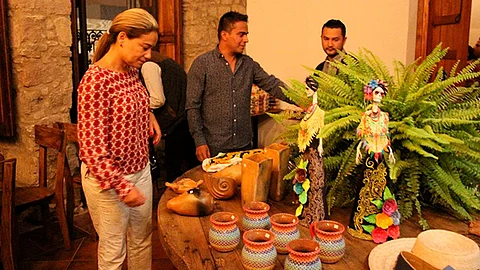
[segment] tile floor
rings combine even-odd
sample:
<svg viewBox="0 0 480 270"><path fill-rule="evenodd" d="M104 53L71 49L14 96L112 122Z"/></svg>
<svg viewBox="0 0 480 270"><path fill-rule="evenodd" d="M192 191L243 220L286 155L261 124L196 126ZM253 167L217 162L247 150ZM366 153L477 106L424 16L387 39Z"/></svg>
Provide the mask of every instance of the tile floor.
<svg viewBox="0 0 480 270"><path fill-rule="evenodd" d="M48 244L44 239L44 234L42 228L23 233L20 240L20 269L31 270L41 270L45 269L52 270L72 270L79 269L84 270L97 269L97 242L93 240L90 235L91 229L88 212L75 215L74 221L75 225L75 229L72 236L72 249L67 251L64 248L60 233L55 233L54 239ZM156 206L163 191L161 190L154 192L154 209L152 217L153 219L153 256L152 269L170 270L175 268L169 259L159 241L157 226ZM59 232L54 228L53 232ZM122 269L128 269L125 265Z"/></svg>

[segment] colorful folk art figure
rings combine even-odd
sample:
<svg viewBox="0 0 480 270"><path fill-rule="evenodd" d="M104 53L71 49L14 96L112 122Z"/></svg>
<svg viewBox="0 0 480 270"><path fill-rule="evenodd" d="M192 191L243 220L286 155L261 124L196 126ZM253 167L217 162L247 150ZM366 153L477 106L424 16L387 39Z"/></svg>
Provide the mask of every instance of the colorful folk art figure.
<svg viewBox="0 0 480 270"><path fill-rule="evenodd" d="M385 162L385 155L388 153L389 162L395 163L395 159L390 144L390 139L388 130L389 116L387 112L382 112L379 106L383 97L388 93L387 84L381 80L371 80L364 88L364 96L366 101L372 101L371 109L366 111L362 116L361 121L357 129L357 134L360 138L360 142L357 148L356 159L357 165L364 161L363 186L360 190L353 209L352 216L348 231L351 235L361 239L372 240L377 243L385 242L389 237L395 239L399 237L399 224L400 216L394 195L390 191L387 186L388 171ZM366 158L362 159L362 148L367 154Z"/></svg>
<svg viewBox="0 0 480 270"><path fill-rule="evenodd" d="M297 143L302 157L292 173L294 192L298 195L300 205L297 207L295 215L299 217L301 226L309 227L311 222L317 221L325 219L326 213L326 204L324 187L325 185L322 152L323 154L322 139L317 136L324 125L324 120L325 112L318 106L317 99L317 93L318 83L311 77L307 77L307 96L312 97L312 104L305 110L306 114L300 123L300 130L299 128Z"/></svg>

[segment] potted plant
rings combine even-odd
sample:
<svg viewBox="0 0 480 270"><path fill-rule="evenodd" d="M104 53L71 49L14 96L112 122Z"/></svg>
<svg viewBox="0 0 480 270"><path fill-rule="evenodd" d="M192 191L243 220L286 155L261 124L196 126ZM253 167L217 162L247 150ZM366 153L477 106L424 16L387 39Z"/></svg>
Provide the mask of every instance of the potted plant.
<svg viewBox="0 0 480 270"><path fill-rule="evenodd" d="M457 70L458 63L448 72L437 64L446 54L448 49L442 49L440 44L424 60L418 59L409 66L395 60L393 76L382 61L370 51L363 49L357 54L344 55L343 63L333 61L332 65L338 69L338 75L332 76L316 70L312 76L318 83L317 99L319 107L325 111L324 126L315 136L323 141L323 159L328 191L327 200L328 209L348 203L354 199L359 169L355 161L356 148L359 141L356 131L361 115L369 107L364 101L363 87L372 79L381 79L389 84L389 93L382 102L381 110L390 113L389 130L396 163L388 164L389 176L402 218L410 218L415 210L419 217L419 222L425 230L429 226L421 214L422 204L439 205L452 210L459 218L472 219L471 214L480 209L479 191L478 186L480 182L480 154L480 92L477 84L468 88L461 85L466 82L480 77L480 72L474 72L480 61L474 61L461 70ZM299 106L305 108L312 102L305 92L305 84L294 80L292 84L284 93ZM299 128L298 124L286 125L286 131L281 137L292 146L296 146ZM286 111L278 114L269 114L281 124L284 119L303 118L302 113Z"/></svg>

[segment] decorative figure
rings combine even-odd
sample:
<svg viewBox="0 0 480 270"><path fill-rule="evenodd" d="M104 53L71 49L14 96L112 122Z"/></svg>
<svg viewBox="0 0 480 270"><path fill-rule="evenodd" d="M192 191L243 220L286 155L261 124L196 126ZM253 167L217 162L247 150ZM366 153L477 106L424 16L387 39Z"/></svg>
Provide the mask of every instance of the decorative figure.
<svg viewBox="0 0 480 270"><path fill-rule="evenodd" d="M361 148L368 154L364 162L365 168L363 176L363 182L364 186L359 191L357 200L354 207L351 220L348 231L351 235L361 239L372 240L376 243L381 243L386 241L388 237L395 239L399 237L399 226L400 216L396 202L394 197L387 186L387 178L388 174L384 156L388 153L389 162L394 163L395 159L390 145L390 141L388 129L389 117L388 113L381 111L379 107L383 97L388 93L387 84L381 80L371 80L364 88L364 94L365 100L373 102L371 109L366 111L362 116L361 121L357 129L357 134L361 140L357 148L356 159L357 164L360 164L362 160Z"/></svg>
<svg viewBox="0 0 480 270"><path fill-rule="evenodd" d="M176 193L178 194L182 194L186 191L190 190L194 188L198 188L203 182L203 180L195 181L189 178L184 178L172 183L166 182L165 185L170 188Z"/></svg>
<svg viewBox="0 0 480 270"><path fill-rule="evenodd" d="M322 152L323 154L322 139L317 136L324 125L324 118L325 112L318 107L317 98L317 94L318 84L313 77L308 77L306 81L307 87L307 96L312 96L312 104L305 110L306 114L300 123L297 142L300 152L302 153L301 158L297 159L296 168L287 175L284 179L293 179L293 188L298 197L300 205L297 208L295 214L300 217L300 224L308 228L312 222L325 219L326 215L325 185L323 163Z"/></svg>
<svg viewBox="0 0 480 270"><path fill-rule="evenodd" d="M229 212L218 212L210 215L210 221L212 225L209 231L209 242L212 248L220 252L228 252L233 250L237 247L240 242L240 232L236 224L238 220L238 216L233 213Z"/></svg>
<svg viewBox="0 0 480 270"><path fill-rule="evenodd" d="M212 213L214 209L214 201L212 196L207 192L199 188L195 188L190 190L189 190L178 196L171 199L167 202L167 208L178 214L182 215L191 216L203 216L208 215Z"/></svg>

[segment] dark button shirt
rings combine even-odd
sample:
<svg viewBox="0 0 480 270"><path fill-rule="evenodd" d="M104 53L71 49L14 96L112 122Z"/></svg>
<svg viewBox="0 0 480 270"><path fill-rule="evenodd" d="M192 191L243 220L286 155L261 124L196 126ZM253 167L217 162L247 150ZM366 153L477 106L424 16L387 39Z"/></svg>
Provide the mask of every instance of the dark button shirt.
<svg viewBox="0 0 480 270"><path fill-rule="evenodd" d="M272 75L268 75L251 57L241 54L237 56L236 65L233 74L228 62L217 48L202 55L195 59L188 74L186 108L190 131L195 141L196 146L205 144L209 145L211 156L215 155L219 152L227 152L233 149L241 149L252 143L253 136L250 115L250 101L252 84L255 84L279 99L288 101L279 87L285 87L281 81Z"/></svg>
<svg viewBox="0 0 480 270"><path fill-rule="evenodd" d="M343 62L343 56L339 54L337 54L331 61L328 59L328 55L325 60L326 61L321 62L316 68L316 70L322 71L330 75L336 75L338 72L337 68L331 66L330 62L334 62L336 61L344 63ZM346 53L345 50L342 50L342 52Z"/></svg>

